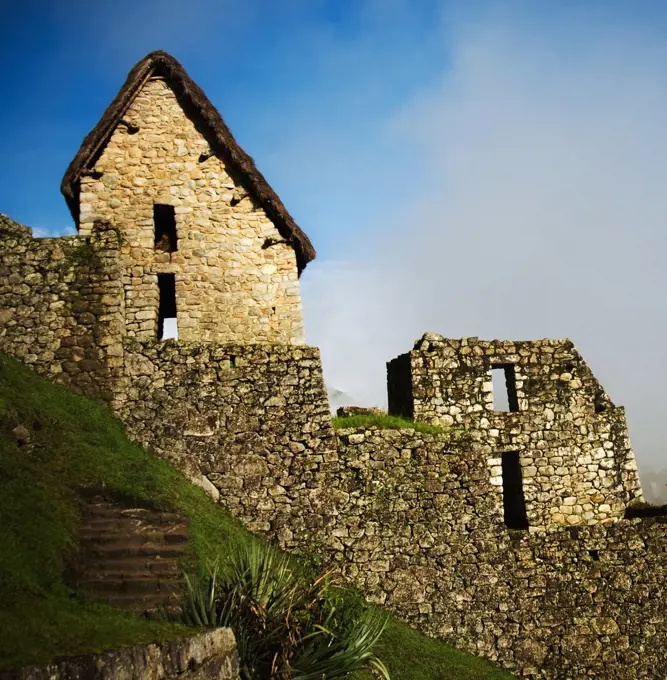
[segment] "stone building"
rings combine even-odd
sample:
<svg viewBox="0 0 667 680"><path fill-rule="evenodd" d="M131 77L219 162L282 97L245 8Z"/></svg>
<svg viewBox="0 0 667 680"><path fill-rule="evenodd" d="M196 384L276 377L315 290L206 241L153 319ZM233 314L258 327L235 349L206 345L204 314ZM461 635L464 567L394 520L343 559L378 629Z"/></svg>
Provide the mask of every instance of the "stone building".
<svg viewBox="0 0 667 680"><path fill-rule="evenodd" d="M241 149L216 109L173 57L160 51L149 54L132 69L125 83L84 142L66 172L61 186L81 236L90 237L96 223L104 223L117 231L121 239L121 259L124 296L124 336L140 339L159 339L165 334L165 318L180 340L252 343L303 344L303 323L298 278L315 253L313 247L254 164L253 160Z"/></svg>
<svg viewBox="0 0 667 680"><path fill-rule="evenodd" d="M303 346L298 278L315 251L203 94L172 57L157 51L139 62L95 129L89 134L64 177L63 190L80 231L74 236L36 240L29 229L0 214L0 348L56 382L107 402L133 440L171 462L252 530L276 540L283 549L317 554L372 599L423 630L534 678L667 678L665 603L665 516L623 518L627 506L642 497L623 409L614 405L570 341L510 342L448 339L428 333L410 351L387 364L390 412L467 432L465 437L369 427L334 431L317 348ZM178 342L162 338L176 317Z"/></svg>
<svg viewBox="0 0 667 680"><path fill-rule="evenodd" d="M502 498L505 523L512 528L541 528L551 525L595 524L622 517L628 504L642 496L635 458L630 444L624 409L614 405L570 340L510 341L481 341L476 338L450 339L428 332L415 345L413 350L388 362L388 395L390 412L437 425L465 429L478 445L477 450L486 457L492 484Z"/></svg>

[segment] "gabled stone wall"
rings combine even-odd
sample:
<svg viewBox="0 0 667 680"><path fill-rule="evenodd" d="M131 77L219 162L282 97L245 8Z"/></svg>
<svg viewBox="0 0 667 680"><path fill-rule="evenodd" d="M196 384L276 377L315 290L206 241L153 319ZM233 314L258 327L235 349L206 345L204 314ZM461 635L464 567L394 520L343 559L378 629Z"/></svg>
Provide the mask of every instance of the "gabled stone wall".
<svg viewBox="0 0 667 680"><path fill-rule="evenodd" d="M570 341L548 340L525 342L481 341L476 338L453 340L427 332L412 351L388 363L389 411L432 424L464 429L478 445L496 494L503 498L503 453L518 452L528 525L534 529L555 524L565 525L594 524L621 517L629 503L642 498L635 458L630 444L624 410L614 405ZM510 397L515 412L495 411L491 371L495 367L507 367L511 374Z"/></svg>
<svg viewBox="0 0 667 680"><path fill-rule="evenodd" d="M164 78L151 77L141 89L92 168L81 180L79 234L88 236L95 222L103 218L118 228L122 238L122 260L126 307L125 336L149 341L158 337L158 274L174 274L175 280L178 335L180 340L253 343L303 344L303 325L296 256L261 207L254 201L223 159L213 154L204 135L199 131ZM155 244L154 204L174 207L178 250L170 253Z"/></svg>

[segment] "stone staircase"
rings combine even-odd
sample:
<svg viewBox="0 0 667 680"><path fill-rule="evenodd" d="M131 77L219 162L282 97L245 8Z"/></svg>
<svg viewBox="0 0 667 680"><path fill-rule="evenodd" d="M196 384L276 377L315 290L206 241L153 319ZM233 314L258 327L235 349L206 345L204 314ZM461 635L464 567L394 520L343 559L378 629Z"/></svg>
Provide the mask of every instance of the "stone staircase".
<svg viewBox="0 0 667 680"><path fill-rule="evenodd" d="M174 606L183 584L179 560L186 551L189 541L189 527L187 519L175 513L145 507L96 494L87 498L83 511L80 548L75 560L65 572L65 583L113 605L138 612L152 613L161 605Z"/></svg>

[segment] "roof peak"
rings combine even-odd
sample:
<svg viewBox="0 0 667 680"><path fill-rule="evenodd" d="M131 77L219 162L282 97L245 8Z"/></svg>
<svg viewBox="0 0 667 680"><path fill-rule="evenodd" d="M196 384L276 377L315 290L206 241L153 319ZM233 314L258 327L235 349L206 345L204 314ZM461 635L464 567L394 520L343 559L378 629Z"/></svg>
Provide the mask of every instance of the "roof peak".
<svg viewBox="0 0 667 680"><path fill-rule="evenodd" d="M173 56L162 50L156 50L149 53L136 63L129 73L125 82L96 125L86 137L64 175L61 188L77 225L78 223L78 200L80 179L83 172L88 169L108 142L113 132L139 91L157 67L161 67L180 101L185 102L210 136L210 141L213 152L224 156L226 162L246 180L249 190L276 226L283 237L294 248L300 273L315 256L315 251L308 237L297 225L278 196L257 168L253 160L238 144L220 114L197 84L192 80L183 67Z"/></svg>

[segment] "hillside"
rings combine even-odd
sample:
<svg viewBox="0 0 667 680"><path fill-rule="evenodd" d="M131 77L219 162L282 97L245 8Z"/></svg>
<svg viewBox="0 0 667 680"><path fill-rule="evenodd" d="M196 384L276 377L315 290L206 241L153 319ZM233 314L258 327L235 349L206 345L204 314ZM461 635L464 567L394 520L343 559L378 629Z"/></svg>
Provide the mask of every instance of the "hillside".
<svg viewBox="0 0 667 680"><path fill-rule="evenodd" d="M103 406L70 393L43 380L22 365L0 353L0 630L0 669L27 664L43 664L58 655L78 654L177 636L193 631L180 626L141 619L73 592L62 584L62 574L69 558L76 553L82 491L102 488L108 493L139 500L158 508L178 510L189 518L192 544L184 566L204 565L227 551L230 544L255 541L232 517L166 463L125 439L122 427ZM512 677L484 661L427 638L392 620L386 631L381 655L395 678L403 680L453 677L498 679Z"/></svg>

